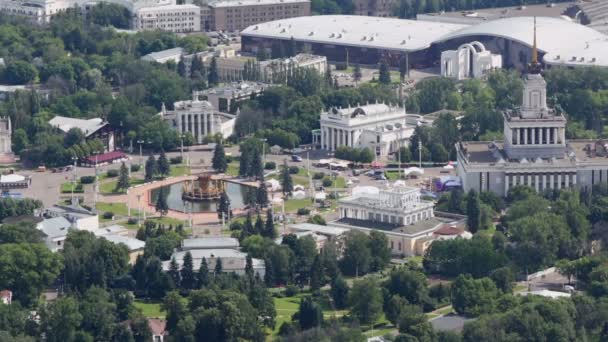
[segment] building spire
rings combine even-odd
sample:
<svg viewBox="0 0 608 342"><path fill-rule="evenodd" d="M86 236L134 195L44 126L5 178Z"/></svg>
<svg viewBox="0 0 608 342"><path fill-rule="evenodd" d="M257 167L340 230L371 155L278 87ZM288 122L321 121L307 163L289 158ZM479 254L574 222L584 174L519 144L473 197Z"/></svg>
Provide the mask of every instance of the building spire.
<svg viewBox="0 0 608 342"><path fill-rule="evenodd" d="M533 36L533 43L532 60L532 64L537 64L538 62L537 42L536 37L536 17L534 17Z"/></svg>
<svg viewBox="0 0 608 342"><path fill-rule="evenodd" d="M536 17L534 17L533 33L533 37L532 56L530 65L528 67L528 73L532 74L536 74L540 73L541 69L541 65L538 61L537 36L536 38Z"/></svg>

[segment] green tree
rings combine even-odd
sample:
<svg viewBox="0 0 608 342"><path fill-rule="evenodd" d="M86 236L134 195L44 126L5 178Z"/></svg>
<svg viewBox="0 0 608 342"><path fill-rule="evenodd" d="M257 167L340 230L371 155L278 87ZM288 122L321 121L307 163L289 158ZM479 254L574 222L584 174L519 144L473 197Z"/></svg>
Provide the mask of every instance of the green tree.
<svg viewBox="0 0 608 342"><path fill-rule="evenodd" d="M481 211L479 197L477 192L473 190L470 190L467 196L467 209L466 213L467 217L467 224L468 228L471 233L476 233L481 228Z"/></svg>
<svg viewBox="0 0 608 342"><path fill-rule="evenodd" d="M218 257L216 260L215 266L214 269L214 275L217 276L223 273L223 267L221 258Z"/></svg>
<svg viewBox="0 0 608 342"><path fill-rule="evenodd" d="M12 290L13 294L13 299L18 301L25 306L29 306L35 302L43 289L50 285L58 276L63 266L62 260L62 256L52 252L42 244L16 243L0 244L0 269L3 275L0 279L0 288Z"/></svg>
<svg viewBox="0 0 608 342"><path fill-rule="evenodd" d="M157 172L161 175L165 176L170 174L170 165L164 150L161 150L160 155L157 162Z"/></svg>
<svg viewBox="0 0 608 342"><path fill-rule="evenodd" d="M209 283L209 274L208 265L205 257L201 261L200 267L198 272L197 275L197 287L200 288L206 287Z"/></svg>
<svg viewBox="0 0 608 342"><path fill-rule="evenodd" d="M380 271L389 264L390 259L391 255L391 251L388 245L388 239L385 234L379 231L373 230L369 236L369 248L371 257L370 266L370 271L375 272Z"/></svg>
<svg viewBox="0 0 608 342"><path fill-rule="evenodd" d="M38 74L36 68L31 64L24 61L18 60L9 64L4 70L2 77L7 84L16 85L20 85L29 83L35 80Z"/></svg>
<svg viewBox="0 0 608 342"><path fill-rule="evenodd" d="M194 273L193 266L193 260L192 255L188 250L185 254L183 259L182 266L180 273L181 279L181 284L182 288L187 289L194 289L196 285L196 277Z"/></svg>
<svg viewBox="0 0 608 342"><path fill-rule="evenodd" d="M160 213L161 217L165 216L168 212L169 209L167 200L168 194L168 188L167 190L164 186L162 187L161 187L158 193L158 197L156 201L155 208L156 212Z"/></svg>
<svg viewBox="0 0 608 342"><path fill-rule="evenodd" d="M181 283L181 279L179 270L179 266L175 258L176 257L172 257L170 263L170 265L168 273L172 280L175 287L179 288Z"/></svg>
<svg viewBox="0 0 608 342"><path fill-rule="evenodd" d="M362 73L361 68L359 63L358 62L355 66L353 73L353 78L357 84L361 79L362 77Z"/></svg>
<svg viewBox="0 0 608 342"><path fill-rule="evenodd" d="M227 169L227 162L223 144L219 143L216 143L212 160L212 168L221 173L225 173Z"/></svg>
<svg viewBox="0 0 608 342"><path fill-rule="evenodd" d="M226 192L224 190L220 195L218 206L217 205L218 218L222 219L222 216L227 221L230 217L230 211L231 213L230 204L230 200Z"/></svg>
<svg viewBox="0 0 608 342"><path fill-rule="evenodd" d="M408 69L407 60L405 56L404 55L400 57L399 62L399 67L400 79L402 83L404 81L406 76L407 76Z"/></svg>
<svg viewBox="0 0 608 342"><path fill-rule="evenodd" d="M468 275L460 275L452 285L452 306L457 313L473 317L476 317L483 314L491 313L496 309L497 301L500 295L500 292L492 280L488 278L474 279Z"/></svg>
<svg viewBox="0 0 608 342"><path fill-rule="evenodd" d="M353 275L357 277L361 274L364 274L368 272L370 265L372 256L368 247L369 239L367 235L358 231L352 231L347 233L345 240L344 254L341 263L341 268L345 275Z"/></svg>
<svg viewBox="0 0 608 342"><path fill-rule="evenodd" d="M276 231L274 226L274 222L272 210L269 210L267 213L264 229L261 234L263 236L270 239L275 239L276 237Z"/></svg>
<svg viewBox="0 0 608 342"><path fill-rule="evenodd" d="M24 220L13 224L7 223L0 225L0 244L17 243L42 243L43 233L37 229L35 223Z"/></svg>
<svg viewBox="0 0 608 342"><path fill-rule="evenodd" d="M148 182L153 180L157 172L157 164L155 159L153 155L150 155L145 164L145 181Z"/></svg>
<svg viewBox="0 0 608 342"><path fill-rule="evenodd" d="M391 82L391 78L389 65L387 60L385 59L380 60L379 75L378 81L382 84L390 84Z"/></svg>
<svg viewBox="0 0 608 342"><path fill-rule="evenodd" d="M505 293L511 293L512 291L515 280L515 274L510 267L502 267L494 270L490 273L490 278L493 280L497 287Z"/></svg>
<svg viewBox="0 0 608 342"><path fill-rule="evenodd" d="M120 192L121 190L125 190L129 188L130 187L129 172L124 162L123 162L119 171L119 178L117 182L115 190L116 192Z"/></svg>
<svg viewBox="0 0 608 342"><path fill-rule="evenodd" d="M355 281L350 291L349 298L351 309L351 313L363 324L371 324L375 323L382 313L383 303L383 298L380 287L374 278L371 277Z"/></svg>
<svg viewBox="0 0 608 342"><path fill-rule="evenodd" d="M213 57L210 64L208 75L208 84L211 86L215 86L219 84L219 77L218 70L217 61L216 57Z"/></svg>
<svg viewBox="0 0 608 342"><path fill-rule="evenodd" d="M266 187L263 177L262 177L256 190L256 204L261 208L267 207L269 203L268 197L268 193Z"/></svg>
<svg viewBox="0 0 608 342"><path fill-rule="evenodd" d="M77 330L80 327L83 317L79 312L77 300L70 296L59 298L42 309L40 315L40 329L45 335L46 341L53 342L73 341Z"/></svg>
<svg viewBox="0 0 608 342"><path fill-rule="evenodd" d="M323 322L323 314L322 309L319 304L314 302L311 296L306 296L301 299L298 312L295 314L297 318L300 329L305 330L320 326Z"/></svg>
<svg viewBox="0 0 608 342"><path fill-rule="evenodd" d="M311 267L310 274L310 286L311 290L316 291L320 289L324 284L325 277L324 273L320 254L316 254L315 258Z"/></svg>
<svg viewBox="0 0 608 342"><path fill-rule="evenodd" d="M289 168L286 161L285 161L281 171L280 177L281 181L282 191L284 195L284 196L288 196L292 194L293 188L293 180L291 175L289 171Z"/></svg>

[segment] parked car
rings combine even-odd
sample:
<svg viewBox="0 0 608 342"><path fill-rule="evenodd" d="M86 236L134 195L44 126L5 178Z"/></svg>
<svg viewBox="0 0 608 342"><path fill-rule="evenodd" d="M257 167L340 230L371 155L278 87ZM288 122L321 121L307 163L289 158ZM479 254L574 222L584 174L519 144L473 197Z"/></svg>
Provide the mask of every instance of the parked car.
<svg viewBox="0 0 608 342"><path fill-rule="evenodd" d="M293 162L302 162L303 159L301 159L303 158L297 155L292 155L291 158Z"/></svg>

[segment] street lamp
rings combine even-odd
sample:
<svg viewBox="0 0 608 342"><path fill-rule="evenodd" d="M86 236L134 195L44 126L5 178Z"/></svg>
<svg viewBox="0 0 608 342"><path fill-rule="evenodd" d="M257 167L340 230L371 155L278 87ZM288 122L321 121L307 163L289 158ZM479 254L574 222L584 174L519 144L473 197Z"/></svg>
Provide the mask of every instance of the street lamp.
<svg viewBox="0 0 608 342"><path fill-rule="evenodd" d="M184 146L183 141L185 137L184 133L180 134L180 155L183 163L184 157Z"/></svg>
<svg viewBox="0 0 608 342"><path fill-rule="evenodd" d="M94 151L93 153L95 157L95 175L94 194L94 207L96 207L97 200L98 186L98 157L99 151Z"/></svg>
<svg viewBox="0 0 608 342"><path fill-rule="evenodd" d="M74 156L72 157L73 163L73 171L72 178L71 197L71 203L73 206L74 202L74 191L76 180L76 162L78 159L78 157Z"/></svg>
<svg viewBox="0 0 608 342"><path fill-rule="evenodd" d="M263 138L259 140L261 140L263 145L262 148L263 148L262 155L262 168L264 171L265 165L265 147L267 140L266 138Z"/></svg>

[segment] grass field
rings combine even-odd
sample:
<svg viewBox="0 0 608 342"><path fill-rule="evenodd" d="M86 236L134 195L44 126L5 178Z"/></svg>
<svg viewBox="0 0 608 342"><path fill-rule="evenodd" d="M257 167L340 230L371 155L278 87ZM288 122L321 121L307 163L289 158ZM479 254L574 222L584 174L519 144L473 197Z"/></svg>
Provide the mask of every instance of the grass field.
<svg viewBox="0 0 608 342"><path fill-rule="evenodd" d="M84 189L82 188L82 184L79 182L75 184L71 182L61 183L61 187L60 189L61 193L68 193L68 194L72 192L72 188L74 188L74 193L84 193ZM78 188L78 185L80 185L80 188Z"/></svg>
<svg viewBox="0 0 608 342"><path fill-rule="evenodd" d="M173 164L171 167L170 176L176 177L177 176L181 176L190 174L190 168L184 165L177 165L173 166Z"/></svg>
<svg viewBox="0 0 608 342"><path fill-rule="evenodd" d="M118 180L117 178L113 179L113 180L106 182L100 184L100 193L105 194L119 194L126 193L126 190L119 191L115 191L115 190ZM130 185L133 186L141 184L145 183L144 182L144 180L139 178L130 178Z"/></svg>
<svg viewBox="0 0 608 342"><path fill-rule="evenodd" d="M227 174L234 177L238 176L239 167L239 163L237 162L232 162L228 164L228 167L226 173Z"/></svg>
<svg viewBox="0 0 608 342"><path fill-rule="evenodd" d="M308 208L312 207L312 203L310 199L290 199L285 202L285 211L288 212L295 212L300 208Z"/></svg>
<svg viewBox="0 0 608 342"><path fill-rule="evenodd" d="M160 303L156 302L146 302L139 300L134 300L134 306L142 311L143 315L148 318L165 318L165 313L161 311L160 307Z"/></svg>
<svg viewBox="0 0 608 342"><path fill-rule="evenodd" d="M275 308L277 313L275 329L272 333L276 335L282 323L291 320L291 316L298 311L301 298L310 294L308 293L301 293L291 297L275 298L274 299ZM330 306L328 300L321 300L320 303L323 309L323 314L326 319L333 317L340 317L345 315L349 312L345 310L333 310Z"/></svg>
<svg viewBox="0 0 608 342"><path fill-rule="evenodd" d="M126 216L128 215L128 211L127 207L125 203L115 203L97 202L96 207L97 211L102 214L105 212L113 212L115 215ZM132 209L132 215L135 210Z"/></svg>

